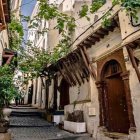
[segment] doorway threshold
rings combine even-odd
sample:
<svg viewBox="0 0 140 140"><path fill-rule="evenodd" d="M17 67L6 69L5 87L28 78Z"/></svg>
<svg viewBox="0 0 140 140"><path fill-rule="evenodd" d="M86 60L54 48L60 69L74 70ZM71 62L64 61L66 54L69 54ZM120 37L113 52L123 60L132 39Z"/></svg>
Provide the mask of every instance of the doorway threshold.
<svg viewBox="0 0 140 140"><path fill-rule="evenodd" d="M124 139L128 138L128 136L129 134L122 133L112 132L104 132L104 135L111 138L116 139L121 139L119 138Z"/></svg>

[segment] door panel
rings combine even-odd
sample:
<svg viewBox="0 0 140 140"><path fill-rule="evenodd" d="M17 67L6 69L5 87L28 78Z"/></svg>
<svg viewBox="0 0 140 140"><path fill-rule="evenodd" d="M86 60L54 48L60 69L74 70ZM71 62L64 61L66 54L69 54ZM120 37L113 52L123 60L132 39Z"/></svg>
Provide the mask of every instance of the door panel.
<svg viewBox="0 0 140 140"><path fill-rule="evenodd" d="M109 120L108 125L107 127L109 131L114 132L128 133L129 126L129 122L127 108L126 104L125 93L123 81L120 76L121 75L115 75L110 78L106 78L107 89L108 103L108 122Z"/></svg>

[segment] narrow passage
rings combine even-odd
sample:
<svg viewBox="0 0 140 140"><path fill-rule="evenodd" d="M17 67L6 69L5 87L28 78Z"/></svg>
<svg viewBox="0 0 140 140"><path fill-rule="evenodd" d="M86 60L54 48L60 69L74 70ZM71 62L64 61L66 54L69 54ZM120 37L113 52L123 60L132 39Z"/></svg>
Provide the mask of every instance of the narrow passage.
<svg viewBox="0 0 140 140"><path fill-rule="evenodd" d="M10 119L10 130L12 134L12 140L93 140L90 136L89 138L89 134L75 134L67 132L68 131L61 130L56 126L55 126L51 123L48 122L42 118L41 117L41 112L38 110L34 108L29 107L23 108L24 107L20 107L16 108L11 109L13 110Z"/></svg>

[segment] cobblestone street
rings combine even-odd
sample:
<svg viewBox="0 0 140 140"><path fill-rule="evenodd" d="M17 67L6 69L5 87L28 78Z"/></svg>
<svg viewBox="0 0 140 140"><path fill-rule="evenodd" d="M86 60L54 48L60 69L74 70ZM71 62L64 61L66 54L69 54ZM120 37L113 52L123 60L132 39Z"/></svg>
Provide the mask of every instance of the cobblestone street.
<svg viewBox="0 0 140 140"><path fill-rule="evenodd" d="M61 130L57 127L43 119L37 114L38 112L38 110L34 109L14 109L10 118L10 130L12 134L12 140L92 140L92 138L87 134L75 134L67 132L68 131Z"/></svg>

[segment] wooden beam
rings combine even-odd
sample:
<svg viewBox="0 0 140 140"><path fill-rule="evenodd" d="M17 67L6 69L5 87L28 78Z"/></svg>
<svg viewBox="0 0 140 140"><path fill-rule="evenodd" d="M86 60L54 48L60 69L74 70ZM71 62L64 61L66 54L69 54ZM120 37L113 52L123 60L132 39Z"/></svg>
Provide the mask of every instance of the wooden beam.
<svg viewBox="0 0 140 140"><path fill-rule="evenodd" d="M104 35L100 34L96 32L90 36L93 37L98 38L101 39L99 38L104 38Z"/></svg>
<svg viewBox="0 0 140 140"><path fill-rule="evenodd" d="M73 64L73 70L78 73L76 74L80 76L76 76L79 77L78 79L80 80L80 83L83 82L82 76L81 76L79 64L79 60L76 58L74 53L72 53L69 58L71 63Z"/></svg>
<svg viewBox="0 0 140 140"><path fill-rule="evenodd" d="M84 60L81 54L80 49L78 52L77 50L76 56L77 56L79 60L79 64L80 70L82 74L82 77L86 78L88 82L88 78L90 71L89 72L88 68L85 64Z"/></svg>
<svg viewBox="0 0 140 140"><path fill-rule="evenodd" d="M89 65L86 58L84 53L81 47L80 50L80 51L84 61L85 65L92 76L92 74L93 74L90 68L89 69Z"/></svg>
<svg viewBox="0 0 140 140"><path fill-rule="evenodd" d="M78 45L80 47L84 46L87 47L91 47L91 45L89 44L87 44L83 42Z"/></svg>
<svg viewBox="0 0 140 140"><path fill-rule="evenodd" d="M136 43L140 45L140 39L134 41L136 42Z"/></svg>
<svg viewBox="0 0 140 140"><path fill-rule="evenodd" d="M85 44L92 45L92 42L90 41L85 40L84 43Z"/></svg>
<svg viewBox="0 0 140 140"><path fill-rule="evenodd" d="M107 28L101 28L98 30L104 33L104 34L108 34L109 30L110 31L109 27L105 27Z"/></svg>
<svg viewBox="0 0 140 140"><path fill-rule="evenodd" d="M90 59L88 55L85 47L83 47L83 51L86 57L87 61L88 62L91 69L92 74L95 79L96 79L96 74L95 70L90 62Z"/></svg>
<svg viewBox="0 0 140 140"><path fill-rule="evenodd" d="M62 62L62 63L67 75L69 75L70 78L73 84L76 85L76 81L74 76L73 78L73 76L69 70L66 64L64 63L66 62Z"/></svg>
<svg viewBox="0 0 140 140"><path fill-rule="evenodd" d="M63 68L62 70L60 64L57 64L59 70L64 79L68 82L70 86L73 86L73 82L72 84L68 76L66 75L65 74L63 70Z"/></svg>
<svg viewBox="0 0 140 140"><path fill-rule="evenodd" d="M92 37L88 37L87 39L94 42L95 44L96 41L100 41L100 38L95 37L91 36Z"/></svg>
<svg viewBox="0 0 140 140"><path fill-rule="evenodd" d="M82 58L78 56L81 56L77 54L79 53L77 51L74 56L76 58L77 62L76 64L75 62L77 69L78 67L78 72L81 79L83 83L85 82L83 76L85 76L83 73L83 72L80 60Z"/></svg>
<svg viewBox="0 0 140 140"><path fill-rule="evenodd" d="M81 82L78 77L76 73L76 71L74 67L73 66L73 62L72 64L69 60L69 69L75 78L78 84L81 85Z"/></svg>
<svg viewBox="0 0 140 140"><path fill-rule="evenodd" d="M133 67L134 67L135 70L139 81L140 83L140 72L137 65L133 52L132 48L130 46L126 46L127 50L128 53Z"/></svg>

